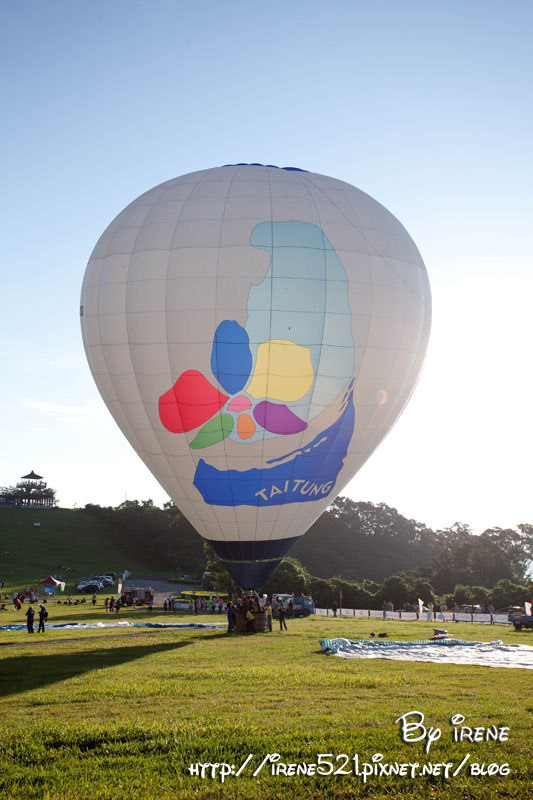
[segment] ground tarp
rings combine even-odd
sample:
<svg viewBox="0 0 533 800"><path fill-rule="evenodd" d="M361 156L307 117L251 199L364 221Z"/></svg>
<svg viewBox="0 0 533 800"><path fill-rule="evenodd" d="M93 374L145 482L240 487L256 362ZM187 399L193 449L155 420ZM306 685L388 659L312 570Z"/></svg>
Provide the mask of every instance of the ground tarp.
<svg viewBox="0 0 533 800"><path fill-rule="evenodd" d="M216 623L211 624L201 623L153 623L149 622L141 623L133 623L125 620L109 623L104 623L100 622L92 623L51 623L46 625L46 629L64 629L71 630L94 629L117 628L174 628L225 629L228 625L225 623ZM26 625L19 624L0 626L0 631L11 631L26 630Z"/></svg>
<svg viewBox="0 0 533 800"><path fill-rule="evenodd" d="M454 639L410 641L373 641L359 640L353 641L342 638L319 640L322 650L326 654L346 658L372 659L377 658L405 661L417 661L498 667L533 669L533 646L518 644L504 644L500 640L488 643L463 641Z"/></svg>

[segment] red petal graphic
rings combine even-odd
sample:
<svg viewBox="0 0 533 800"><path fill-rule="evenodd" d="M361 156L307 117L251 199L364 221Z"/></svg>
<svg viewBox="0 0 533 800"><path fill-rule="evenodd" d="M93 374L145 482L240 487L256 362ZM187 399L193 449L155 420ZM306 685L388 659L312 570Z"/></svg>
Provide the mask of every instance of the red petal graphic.
<svg viewBox="0 0 533 800"><path fill-rule="evenodd" d="M159 415L162 423L167 430L176 433L180 433L192 430L205 422L218 412L228 399L228 396L224 395L211 385L202 374L194 370L190 370L183 373L176 382L173 388L159 398Z"/></svg>

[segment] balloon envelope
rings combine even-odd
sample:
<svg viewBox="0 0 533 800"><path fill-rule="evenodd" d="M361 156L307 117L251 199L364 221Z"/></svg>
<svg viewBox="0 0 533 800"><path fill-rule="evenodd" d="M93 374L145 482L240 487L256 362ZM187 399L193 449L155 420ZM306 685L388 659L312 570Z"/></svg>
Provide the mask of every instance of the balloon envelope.
<svg viewBox="0 0 533 800"><path fill-rule="evenodd" d="M300 170L258 165L230 165L189 174L169 181L140 196L115 218L97 243L86 270L81 299L82 332L88 361L103 399L128 440L182 512L225 563L231 574L245 589L261 587L290 548L350 480L395 422L414 388L427 347L432 306L426 270L416 246L400 223L381 205L353 186L332 178Z"/></svg>

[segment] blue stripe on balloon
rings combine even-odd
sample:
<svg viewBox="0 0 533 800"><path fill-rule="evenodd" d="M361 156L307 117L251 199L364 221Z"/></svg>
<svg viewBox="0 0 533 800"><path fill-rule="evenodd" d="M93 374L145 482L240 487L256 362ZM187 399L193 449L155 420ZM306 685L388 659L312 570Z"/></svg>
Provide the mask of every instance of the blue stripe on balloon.
<svg viewBox="0 0 533 800"><path fill-rule="evenodd" d="M304 448L285 455L268 463L284 462L275 466L241 471L235 470L219 470L201 459L196 468L194 484L206 502L213 505L228 506L248 505L262 507L323 500L333 492L337 477L343 465L354 429L355 415L352 390L345 397L345 407L335 423L320 433Z"/></svg>

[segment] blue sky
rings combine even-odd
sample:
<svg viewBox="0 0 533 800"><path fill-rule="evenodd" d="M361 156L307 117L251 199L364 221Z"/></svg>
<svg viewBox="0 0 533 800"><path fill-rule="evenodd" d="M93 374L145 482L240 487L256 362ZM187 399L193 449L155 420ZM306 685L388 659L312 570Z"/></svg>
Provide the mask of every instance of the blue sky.
<svg viewBox="0 0 533 800"><path fill-rule="evenodd" d="M355 499L383 501L436 528L463 521L476 530L533 521L530 479L533 322L529 306L533 295L531 230L532 52L530 42L533 8L529 1L453 0L255 2L104 0L20 1L0 5L2 77L2 219L4 223L0 302L2 447L0 451L0 486L35 468L56 488L62 505L117 504L125 498L166 498L110 418L89 375L79 332L79 293L86 262L100 233L126 204L158 182L198 169L239 161L293 165L343 179L368 192L397 216L415 240L426 262L433 292L434 316L432 338L420 384L397 426L345 491Z"/></svg>

